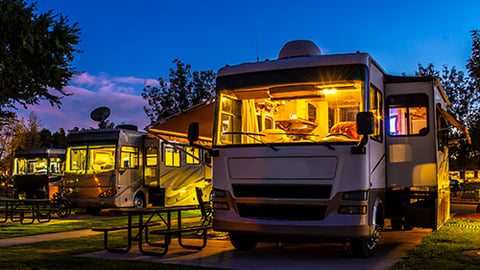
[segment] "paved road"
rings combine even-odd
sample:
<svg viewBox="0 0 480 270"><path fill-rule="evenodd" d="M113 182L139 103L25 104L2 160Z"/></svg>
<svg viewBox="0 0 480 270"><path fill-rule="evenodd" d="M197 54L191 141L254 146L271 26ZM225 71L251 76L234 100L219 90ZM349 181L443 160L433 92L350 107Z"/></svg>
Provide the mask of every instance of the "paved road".
<svg viewBox="0 0 480 270"><path fill-rule="evenodd" d="M450 210L452 218L455 214L468 214L475 213L477 205L479 204L475 203L451 203L451 205Z"/></svg>

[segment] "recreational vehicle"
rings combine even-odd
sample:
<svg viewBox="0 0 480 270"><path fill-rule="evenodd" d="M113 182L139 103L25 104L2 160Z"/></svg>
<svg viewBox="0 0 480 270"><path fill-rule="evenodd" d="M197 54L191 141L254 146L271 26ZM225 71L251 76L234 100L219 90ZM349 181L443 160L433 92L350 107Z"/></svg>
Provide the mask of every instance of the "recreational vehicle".
<svg viewBox="0 0 480 270"><path fill-rule="evenodd" d="M45 146L40 148L21 149L15 151L14 160L13 177L14 175L14 197L26 198L30 199L37 198L51 198L56 193L61 192L61 177L63 174L65 163L65 148Z"/></svg>
<svg viewBox="0 0 480 270"><path fill-rule="evenodd" d="M446 123L460 124L446 111L449 103L440 84L435 78L398 77L389 75L366 53L323 55L312 41L294 41L286 44L280 52L278 59L223 67L217 73L216 106L212 147L214 230L228 232L233 246L241 250L253 248L261 240L324 239L349 240L354 254L365 257L373 254L386 218L390 218L395 229L407 229L414 226L439 228L449 216L449 191ZM193 145L197 139L198 123L192 123L189 130L189 140Z"/></svg>
<svg viewBox="0 0 480 270"><path fill-rule="evenodd" d="M202 149L195 149L187 144L186 135L179 133L167 136L161 135L168 131L162 130L162 124L155 125L150 132L140 132L134 125L120 125L115 128L108 128L102 123L109 114L108 108L102 107L92 113L92 119L100 122L100 128L69 133L67 137L66 169L63 179L66 195L74 208L84 208L93 213L97 212L103 208L132 207L164 206L187 205L196 204L195 187L203 188L204 194L209 194L211 187L210 165L206 163Z"/></svg>

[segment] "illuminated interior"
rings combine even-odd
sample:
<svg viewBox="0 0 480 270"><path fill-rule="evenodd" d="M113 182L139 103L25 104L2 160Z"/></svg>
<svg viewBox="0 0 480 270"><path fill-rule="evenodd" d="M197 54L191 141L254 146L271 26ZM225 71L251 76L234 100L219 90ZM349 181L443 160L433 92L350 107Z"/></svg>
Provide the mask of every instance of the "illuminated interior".
<svg viewBox="0 0 480 270"><path fill-rule="evenodd" d="M249 89L229 90L220 91L220 100L216 145L278 143L303 143L327 141L332 142L353 142L359 140L355 123L357 113L363 110L363 97L362 93L363 83L359 80L307 83L283 85L273 85L266 87Z"/></svg>
<svg viewBox="0 0 480 270"><path fill-rule="evenodd" d="M388 122L389 126L388 133L392 136L426 135L428 131L427 119L427 110L428 100L425 95L411 94L409 95L400 95L390 96L388 106L389 120Z"/></svg>
<svg viewBox="0 0 480 270"><path fill-rule="evenodd" d="M50 174L54 176L58 176L63 175L64 168L65 164L65 161L63 160L64 159L51 157L50 160Z"/></svg>
<svg viewBox="0 0 480 270"><path fill-rule="evenodd" d="M189 164L200 164L200 152L198 148L188 147L186 147L186 163Z"/></svg>
<svg viewBox="0 0 480 270"><path fill-rule="evenodd" d="M139 152L138 147L125 146L121 146L121 168L138 168L139 166Z"/></svg>
<svg viewBox="0 0 480 270"><path fill-rule="evenodd" d="M165 159L165 166L170 167L179 167L181 166L180 161L180 151L172 146L168 145L167 145L164 147L165 151L164 155Z"/></svg>
<svg viewBox="0 0 480 270"><path fill-rule="evenodd" d="M151 185L155 180L156 182L156 168L158 161L158 148L156 147L146 147L145 150L145 165L144 172L145 184L147 185Z"/></svg>
<svg viewBox="0 0 480 270"><path fill-rule="evenodd" d="M48 162L47 158L35 157L31 157L29 158L25 157L21 157L19 158L15 158L14 161L14 175L47 175L48 171Z"/></svg>
<svg viewBox="0 0 480 270"><path fill-rule="evenodd" d="M111 171L115 168L115 159L116 145L98 145L92 146L82 145L80 146L73 146L67 148L67 165L66 172L73 173L82 174L87 173L89 174L102 172Z"/></svg>

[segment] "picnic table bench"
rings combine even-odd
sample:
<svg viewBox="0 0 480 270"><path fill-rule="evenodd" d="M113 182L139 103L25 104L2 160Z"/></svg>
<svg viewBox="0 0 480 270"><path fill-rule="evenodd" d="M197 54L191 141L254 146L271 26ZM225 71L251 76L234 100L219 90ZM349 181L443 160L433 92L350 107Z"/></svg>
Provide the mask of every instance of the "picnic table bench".
<svg viewBox="0 0 480 270"><path fill-rule="evenodd" d="M206 245L207 241L207 232L211 227L212 216L209 202L203 202L202 197L202 191L197 187L197 197L199 204L195 205L167 207L143 208L126 208L109 210L116 214L124 214L128 215L128 220L127 224L116 226L111 226L93 227L91 231L99 231L104 233L104 246L107 251L124 253L130 251L132 241L137 241L139 250L143 254L153 256L162 256L166 254L171 241L172 236L177 236L179 243L183 248L199 250L203 249ZM122 248L109 247L109 232L127 230L127 245ZM190 226L185 226L182 221L182 212L191 210L201 210L201 216L196 225ZM203 240L202 244L197 246L184 244L182 240L184 233L190 233L196 231L201 232L201 236ZM149 235L159 235L163 236L163 241L159 243L152 242ZM177 214L176 225L172 224L172 213ZM145 238L145 243L154 248L145 249L143 238ZM138 229L138 233L134 236L132 234L132 229ZM132 218L138 216L138 223L133 223ZM155 216L159 218L158 222L153 220ZM144 222L144 216L148 217ZM166 215L165 219L162 214Z"/></svg>
<svg viewBox="0 0 480 270"><path fill-rule="evenodd" d="M32 224L36 220L40 223L50 222L51 218L51 212L56 210L51 204L49 199L24 199L4 198L0 198L0 204L2 204L3 211L0 211L3 215L3 220L0 220L0 223L5 223L9 218L13 222L19 221L23 224Z"/></svg>

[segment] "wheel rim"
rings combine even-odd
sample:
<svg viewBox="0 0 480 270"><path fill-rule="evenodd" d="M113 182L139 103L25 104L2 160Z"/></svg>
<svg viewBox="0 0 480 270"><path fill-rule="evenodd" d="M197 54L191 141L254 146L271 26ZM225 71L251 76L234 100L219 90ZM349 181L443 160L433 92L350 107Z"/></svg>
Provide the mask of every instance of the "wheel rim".
<svg viewBox="0 0 480 270"><path fill-rule="evenodd" d="M371 236L369 237L367 242L366 245L368 249L373 250L378 243L379 242L381 235L380 237L381 226L377 225L375 225L375 229Z"/></svg>
<svg viewBox="0 0 480 270"><path fill-rule="evenodd" d="M141 196L136 196L134 200L134 203L137 208L142 208L144 207L144 203L143 198L139 197Z"/></svg>

